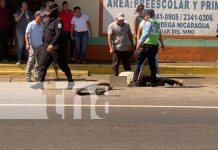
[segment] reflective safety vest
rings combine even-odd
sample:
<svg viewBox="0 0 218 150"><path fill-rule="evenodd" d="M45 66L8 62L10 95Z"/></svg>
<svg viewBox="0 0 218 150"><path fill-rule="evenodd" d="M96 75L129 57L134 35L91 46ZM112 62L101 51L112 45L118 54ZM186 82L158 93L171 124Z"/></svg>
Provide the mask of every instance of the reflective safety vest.
<svg viewBox="0 0 218 150"><path fill-rule="evenodd" d="M158 21L153 18L151 18L147 21L151 22L151 27L152 25L150 33L148 37L148 39L147 37L144 43L146 44L157 45L158 45L159 38L161 30L160 32L160 25Z"/></svg>

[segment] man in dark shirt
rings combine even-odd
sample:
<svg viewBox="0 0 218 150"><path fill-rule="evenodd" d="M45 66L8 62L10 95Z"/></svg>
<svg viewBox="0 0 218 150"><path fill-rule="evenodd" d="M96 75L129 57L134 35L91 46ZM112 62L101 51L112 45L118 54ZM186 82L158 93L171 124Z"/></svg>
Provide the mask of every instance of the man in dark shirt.
<svg viewBox="0 0 218 150"><path fill-rule="evenodd" d="M0 58L3 62L7 62L8 61L9 53L9 44L8 46L9 40L9 25L11 21L11 16L10 9L8 8L6 8L6 0L0 0Z"/></svg>
<svg viewBox="0 0 218 150"><path fill-rule="evenodd" d="M39 65L38 70L39 68L39 81L42 82L45 80L46 73L48 68L52 62L53 61L55 61L63 72L64 72L68 80L68 82L72 83L75 81L72 79L72 75L69 66L67 65L66 56L66 49L63 48L64 43L63 29L63 25L62 20L58 18L58 6L57 4L53 2L48 5L47 12L48 17L49 17L45 24L44 37L45 42L44 47L40 54Z"/></svg>

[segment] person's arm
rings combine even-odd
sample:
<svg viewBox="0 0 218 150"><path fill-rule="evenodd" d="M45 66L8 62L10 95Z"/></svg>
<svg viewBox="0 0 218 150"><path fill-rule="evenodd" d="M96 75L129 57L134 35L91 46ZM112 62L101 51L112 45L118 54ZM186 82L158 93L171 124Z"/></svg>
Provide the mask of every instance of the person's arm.
<svg viewBox="0 0 218 150"><path fill-rule="evenodd" d="M29 38L31 27L30 29L30 24L28 24L26 30L25 36L26 50L29 50L30 47Z"/></svg>
<svg viewBox="0 0 218 150"><path fill-rule="evenodd" d="M74 39L74 35L75 27L74 19L72 17L71 22L71 39Z"/></svg>
<svg viewBox="0 0 218 150"><path fill-rule="evenodd" d="M90 20L88 20L87 23L87 25L90 31L90 35L92 38L92 28Z"/></svg>
<svg viewBox="0 0 218 150"><path fill-rule="evenodd" d="M147 21L144 26L143 29L142 35L141 36L138 42L140 45L143 45L144 42L149 35L152 27L151 23Z"/></svg>
<svg viewBox="0 0 218 150"><path fill-rule="evenodd" d="M163 42L162 36L161 32L159 36L159 41L163 50L165 50L165 46Z"/></svg>
<svg viewBox="0 0 218 150"><path fill-rule="evenodd" d="M48 47L47 50L48 52L52 52L54 47L56 46L60 39L63 29L63 24L60 20L58 21L57 21L55 29L55 35L51 43Z"/></svg>
<svg viewBox="0 0 218 150"><path fill-rule="evenodd" d="M108 41L109 49L109 53L112 55L114 51L112 47L112 34L108 34Z"/></svg>
<svg viewBox="0 0 218 150"><path fill-rule="evenodd" d="M139 26L137 33L136 44L136 46L137 44L136 49L139 49L140 48L140 44L138 42L141 36L142 32L142 30L143 28Z"/></svg>
<svg viewBox="0 0 218 150"><path fill-rule="evenodd" d="M17 12L14 16L15 21L18 22L19 22L24 14L24 10L22 9L21 8L21 13L19 13Z"/></svg>
<svg viewBox="0 0 218 150"><path fill-rule="evenodd" d="M25 37L26 49L27 50L31 49L30 48L29 39L29 34L30 33L26 32Z"/></svg>
<svg viewBox="0 0 218 150"><path fill-rule="evenodd" d="M136 41L137 38L137 30L136 25L137 15L134 19L133 24L133 36Z"/></svg>
<svg viewBox="0 0 218 150"><path fill-rule="evenodd" d="M112 55L114 51L112 45L112 40L113 28L112 30L111 23L108 28L108 41L109 49L109 53Z"/></svg>
<svg viewBox="0 0 218 150"><path fill-rule="evenodd" d="M133 38L130 26L131 25L127 24L128 28L128 35L131 46L129 50L130 50L130 51L135 49L134 46L135 48Z"/></svg>

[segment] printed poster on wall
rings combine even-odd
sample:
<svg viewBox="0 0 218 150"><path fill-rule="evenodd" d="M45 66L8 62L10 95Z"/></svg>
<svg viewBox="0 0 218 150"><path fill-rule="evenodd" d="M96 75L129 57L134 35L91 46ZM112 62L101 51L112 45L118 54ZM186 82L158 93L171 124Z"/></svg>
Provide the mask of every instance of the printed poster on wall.
<svg viewBox="0 0 218 150"><path fill-rule="evenodd" d="M161 29L162 34L177 35L212 36L214 36L218 27L218 0L103 0L103 33L107 33L107 28L109 24L113 21L115 17L118 12L123 12L125 15L125 19L132 27L132 24L136 7L140 4L144 4L145 8L150 8L155 10L156 18L160 23Z"/></svg>

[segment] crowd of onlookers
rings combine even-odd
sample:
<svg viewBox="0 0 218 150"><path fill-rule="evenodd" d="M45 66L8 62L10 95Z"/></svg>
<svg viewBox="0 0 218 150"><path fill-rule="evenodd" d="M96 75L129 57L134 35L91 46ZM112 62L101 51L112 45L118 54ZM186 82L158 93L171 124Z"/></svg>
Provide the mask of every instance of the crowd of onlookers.
<svg viewBox="0 0 218 150"><path fill-rule="evenodd" d="M28 60L29 52L26 48L25 36L26 32L27 25L32 21L33 21L35 17L33 12L29 9L27 1L22 1L20 4L19 9L13 12L8 8L6 6L6 0L0 0L0 57L0 61L7 62L10 58L10 45L13 45L13 43L16 43L16 48L15 52L17 59L17 65L21 64ZM59 12L59 16L62 20L64 25L63 29L65 31L63 32L65 39L65 45L67 48L67 58L69 61L86 64L86 48L89 36L92 36L92 28L88 16L82 13L80 7L75 7L74 10L71 10L67 1L63 1L62 6L62 10ZM42 20L42 24L45 25L46 19L46 9L49 3L53 2L55 0L45 0L40 9L40 11L45 13ZM10 40L10 36L13 31L9 30L9 26L13 23L11 22L15 22L15 40ZM73 50L76 49L76 52Z"/></svg>

